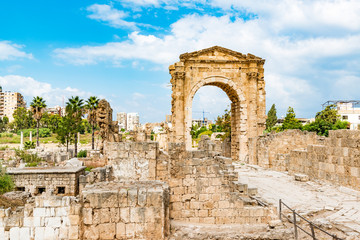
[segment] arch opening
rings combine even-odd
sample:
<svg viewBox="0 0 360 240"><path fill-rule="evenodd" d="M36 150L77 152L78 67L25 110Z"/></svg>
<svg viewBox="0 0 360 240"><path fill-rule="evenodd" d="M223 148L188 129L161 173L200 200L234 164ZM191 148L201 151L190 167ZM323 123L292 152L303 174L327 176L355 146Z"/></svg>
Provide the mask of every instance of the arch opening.
<svg viewBox="0 0 360 240"><path fill-rule="evenodd" d="M202 88L208 86L213 86L221 90L227 97L229 101L230 105L229 113L231 116L230 124L231 126L231 130L228 134L228 138L223 140L221 148L219 147L218 149L224 149L223 154L224 155L235 158L239 154L237 151L233 151L233 149L240 149L239 145L240 143L239 139L240 113L240 103L242 95L238 90L236 84L229 79L219 76L209 77L199 82L191 90L185 105L185 122L186 126L185 133L185 137L187 149L190 150L194 148L192 147L197 145L193 143L193 135L190 133L193 128L193 104L194 98L197 92ZM224 110L228 107L229 106L224 106ZM223 115L224 111L223 113L217 115ZM196 139L197 142L200 139Z"/></svg>

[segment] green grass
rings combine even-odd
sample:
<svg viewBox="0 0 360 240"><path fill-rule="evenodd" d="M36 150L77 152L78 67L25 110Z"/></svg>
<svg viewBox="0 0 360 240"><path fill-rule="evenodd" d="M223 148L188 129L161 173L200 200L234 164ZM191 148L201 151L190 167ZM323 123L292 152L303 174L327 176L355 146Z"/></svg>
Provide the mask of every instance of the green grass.
<svg viewBox="0 0 360 240"><path fill-rule="evenodd" d="M0 137L0 144L20 144L20 142L21 138L20 135L14 134L5 134ZM40 138L40 143L59 143L59 141L60 140L56 139L57 134L52 134L52 136L43 138ZM82 144L86 144L91 143L91 133L87 133L85 134L81 134L80 137L80 143ZM24 142L31 140L29 138L29 137L24 137ZM36 136L33 136L32 141L36 142Z"/></svg>

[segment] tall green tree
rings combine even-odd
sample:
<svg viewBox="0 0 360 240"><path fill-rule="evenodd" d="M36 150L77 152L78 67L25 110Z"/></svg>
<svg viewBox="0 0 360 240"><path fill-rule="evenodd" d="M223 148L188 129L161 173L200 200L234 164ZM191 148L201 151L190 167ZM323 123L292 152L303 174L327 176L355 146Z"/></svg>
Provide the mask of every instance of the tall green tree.
<svg viewBox="0 0 360 240"><path fill-rule="evenodd" d="M70 116L66 115L62 117L61 116L60 122L59 120L58 126L55 131L56 131L57 135L57 138L61 143L66 145L66 149L68 153L69 145L73 139L73 122Z"/></svg>
<svg viewBox="0 0 360 240"><path fill-rule="evenodd" d="M33 116L36 121L36 125L37 131L36 136L37 142L36 140L36 145L39 146L39 133L40 121L43 115L44 110L46 107L47 106L44 99L42 97L36 96L36 98L35 96L30 104L31 110L33 114Z"/></svg>
<svg viewBox="0 0 360 240"><path fill-rule="evenodd" d="M269 130L274 127L277 121L277 113L276 108L274 103L271 108L268 112L266 122L266 129Z"/></svg>
<svg viewBox="0 0 360 240"><path fill-rule="evenodd" d="M88 115L87 118L89 123L90 123L92 130L92 149L94 150L95 147L94 142L95 136L94 138L94 133L96 125L96 110L98 107L99 100L96 96L92 96L87 99L86 102L85 108Z"/></svg>
<svg viewBox="0 0 360 240"><path fill-rule="evenodd" d="M316 114L314 122L309 123L304 126L303 130L316 132L319 135L328 136L330 130L344 129L348 128L349 124L347 121L342 121L340 120L340 116L337 111L336 106L337 105L329 105L324 109Z"/></svg>
<svg viewBox="0 0 360 240"><path fill-rule="evenodd" d="M71 97L66 104L66 113L68 117L70 117L71 120L73 124L72 131L74 138L75 156L77 156L77 140L78 142L77 134L79 131L80 125L81 125L84 107L83 99L81 99L77 96L75 97Z"/></svg>
<svg viewBox="0 0 360 240"><path fill-rule="evenodd" d="M295 118L296 116L296 115L293 108L291 107L289 107L287 111L287 112L286 116L282 125L282 128L283 130L288 129L302 129L302 125L300 121Z"/></svg>
<svg viewBox="0 0 360 240"><path fill-rule="evenodd" d="M9 128L11 125L12 131L13 129L16 133L19 130L30 128L32 128L36 123L33 118L33 113L30 111L29 111L22 107L18 108L14 111L13 116L14 120L9 124Z"/></svg>

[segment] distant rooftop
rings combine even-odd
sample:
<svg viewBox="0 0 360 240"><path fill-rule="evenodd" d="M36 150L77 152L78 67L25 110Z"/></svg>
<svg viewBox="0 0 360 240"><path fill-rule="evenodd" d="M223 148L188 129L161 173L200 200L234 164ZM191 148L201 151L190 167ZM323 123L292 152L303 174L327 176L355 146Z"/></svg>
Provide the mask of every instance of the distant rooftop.
<svg viewBox="0 0 360 240"><path fill-rule="evenodd" d="M360 107L360 100L330 100L328 101L321 105L323 106L321 107L325 108L327 106L334 104L336 105L340 103L342 104L346 104L351 103L354 107L356 106Z"/></svg>

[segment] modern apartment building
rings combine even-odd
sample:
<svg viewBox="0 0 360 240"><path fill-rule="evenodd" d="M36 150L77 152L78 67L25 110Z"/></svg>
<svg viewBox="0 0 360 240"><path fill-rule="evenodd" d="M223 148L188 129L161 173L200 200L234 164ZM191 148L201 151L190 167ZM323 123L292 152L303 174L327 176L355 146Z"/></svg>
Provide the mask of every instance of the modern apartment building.
<svg viewBox="0 0 360 240"><path fill-rule="evenodd" d="M360 130L360 100L330 100L332 101L328 101L323 104L322 103L323 109L324 108L329 105L336 105L338 113L343 121L346 121L350 123L350 129L353 130Z"/></svg>
<svg viewBox="0 0 360 240"><path fill-rule="evenodd" d="M128 113L127 116L127 129L125 130L131 131L135 129L135 127L138 127L139 125L139 114L137 113Z"/></svg>
<svg viewBox="0 0 360 240"><path fill-rule="evenodd" d="M2 87L0 85L0 116L2 119L5 115L9 118L9 122L13 121L14 120L13 115L14 112L17 108L22 107L26 108L26 102L25 102L23 97L20 93L16 92L5 91L5 92L2 91Z"/></svg>
<svg viewBox="0 0 360 240"><path fill-rule="evenodd" d="M127 128L127 114L124 112L120 112L115 116L117 116L116 120L118 121L119 129L119 130L124 129L126 130Z"/></svg>

